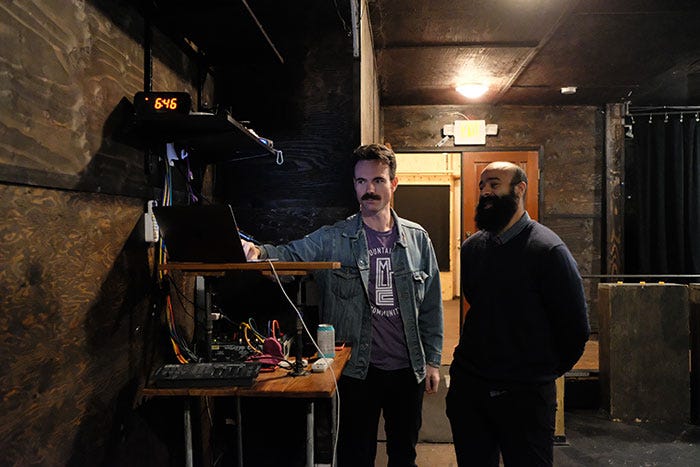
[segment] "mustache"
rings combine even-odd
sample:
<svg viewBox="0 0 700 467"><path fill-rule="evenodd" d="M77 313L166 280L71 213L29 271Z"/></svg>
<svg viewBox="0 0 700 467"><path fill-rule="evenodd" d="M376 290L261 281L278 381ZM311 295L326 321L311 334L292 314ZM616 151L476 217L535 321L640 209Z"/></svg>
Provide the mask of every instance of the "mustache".
<svg viewBox="0 0 700 467"><path fill-rule="evenodd" d="M373 193L365 193L361 198L361 200L381 200L381 198L380 196Z"/></svg>
<svg viewBox="0 0 700 467"><path fill-rule="evenodd" d="M482 196L479 198L477 208L480 209L485 209L487 205L490 207L492 207L499 203L500 199L496 196L492 196L488 195L490 196Z"/></svg>

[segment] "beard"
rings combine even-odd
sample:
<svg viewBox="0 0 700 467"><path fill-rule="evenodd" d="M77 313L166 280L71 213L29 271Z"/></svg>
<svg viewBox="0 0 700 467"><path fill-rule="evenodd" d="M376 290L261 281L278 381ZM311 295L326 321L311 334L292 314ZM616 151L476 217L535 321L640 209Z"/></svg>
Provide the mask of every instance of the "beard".
<svg viewBox="0 0 700 467"><path fill-rule="evenodd" d="M507 225L517 211L518 205L518 200L512 186L510 193L502 196L493 195L480 197L476 210L475 222L478 229L487 231L493 233L498 233ZM490 204L490 207L485 207Z"/></svg>

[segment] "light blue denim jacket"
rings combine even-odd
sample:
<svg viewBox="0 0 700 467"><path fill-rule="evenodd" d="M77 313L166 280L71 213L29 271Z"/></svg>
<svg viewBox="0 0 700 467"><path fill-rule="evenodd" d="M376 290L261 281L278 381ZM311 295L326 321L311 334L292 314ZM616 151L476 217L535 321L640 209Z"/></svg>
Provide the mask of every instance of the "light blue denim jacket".
<svg viewBox="0 0 700 467"><path fill-rule="evenodd" d="M265 245L261 247L261 258L277 258L284 261L339 261L342 268L316 271L313 276L320 289L320 321L334 324L336 340L343 340L352 346L352 356L342 374L364 380L367 374L370 360L372 324L368 295L369 274L370 270L368 248L361 216L356 214L331 226L325 226L302 238L281 246ZM391 254L392 266L396 291L412 368L418 382L425 378L425 364L440 366L443 335L443 311L439 271L433 247L426 231L418 224L401 218L392 210L393 219L398 228L398 240Z"/></svg>

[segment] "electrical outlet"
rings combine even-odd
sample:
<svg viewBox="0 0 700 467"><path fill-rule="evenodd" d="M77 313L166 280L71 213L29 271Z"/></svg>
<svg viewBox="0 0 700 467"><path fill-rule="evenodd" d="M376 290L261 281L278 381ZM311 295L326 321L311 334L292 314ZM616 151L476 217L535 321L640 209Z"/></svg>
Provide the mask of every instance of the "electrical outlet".
<svg viewBox="0 0 700 467"><path fill-rule="evenodd" d="M145 241L149 243L153 243L159 241L159 228L153 213L153 207L157 205L156 201L151 200L147 202L147 211L144 215L144 227Z"/></svg>

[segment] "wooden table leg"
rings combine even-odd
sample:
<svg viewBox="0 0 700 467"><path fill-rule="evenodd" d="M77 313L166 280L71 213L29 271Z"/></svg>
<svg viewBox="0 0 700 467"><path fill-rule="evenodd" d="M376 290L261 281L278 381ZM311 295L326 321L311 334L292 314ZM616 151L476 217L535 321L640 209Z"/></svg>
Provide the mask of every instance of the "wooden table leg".
<svg viewBox="0 0 700 467"><path fill-rule="evenodd" d="M185 398L184 403L184 426L185 448L185 461L186 467L193 467L193 458L192 435L191 412L191 405L190 398Z"/></svg>

